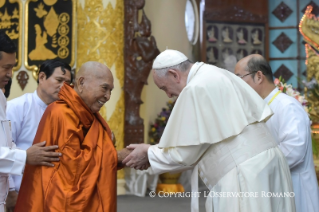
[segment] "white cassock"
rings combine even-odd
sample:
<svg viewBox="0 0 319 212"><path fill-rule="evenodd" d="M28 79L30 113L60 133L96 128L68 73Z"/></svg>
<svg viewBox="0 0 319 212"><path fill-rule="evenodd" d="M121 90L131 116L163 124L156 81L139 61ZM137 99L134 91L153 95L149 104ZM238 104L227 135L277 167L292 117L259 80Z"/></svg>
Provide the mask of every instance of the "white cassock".
<svg viewBox="0 0 319 212"><path fill-rule="evenodd" d="M12 131L12 139L16 145L20 149L26 150L32 146L34 138L36 134L39 123L45 110L47 106L38 96L36 90L32 93L28 93L21 96L12 100L8 101L8 104L6 112L7 114L7 119L11 121ZM11 176L13 179L14 185L10 184L10 188L14 187L17 192L19 191L22 179L22 176Z"/></svg>
<svg viewBox="0 0 319 212"><path fill-rule="evenodd" d="M274 114L266 123L277 143L287 160L290 169L295 196L296 210L298 212L319 212L319 193L313 160L311 134L310 121L307 114L299 102L295 99L285 94L281 93L275 97L272 101L271 100L275 95L278 91L277 87L263 100L267 103L271 102L269 107L273 110Z"/></svg>
<svg viewBox="0 0 319 212"><path fill-rule="evenodd" d="M271 211L286 212L294 212L295 210L293 190L289 168L284 156L277 146L265 123L272 114L271 110L259 95L247 84L234 74L214 66L201 63L195 63L189 72L187 84L179 96L170 117L159 144L149 148L148 155L152 170L157 174L165 172L189 169L194 167L192 178L192 191L196 193L197 178L198 174L211 192L206 201L206 212L225 212L267 212ZM195 197L192 201L192 212L198 211L198 201Z"/></svg>
<svg viewBox="0 0 319 212"><path fill-rule="evenodd" d="M24 169L26 160L26 151L22 150L16 149L14 143L12 143L10 123L6 118L6 112L5 114L6 106L6 99L1 89L0 90L0 212L4 212L4 206L9 187L8 174L21 175Z"/></svg>

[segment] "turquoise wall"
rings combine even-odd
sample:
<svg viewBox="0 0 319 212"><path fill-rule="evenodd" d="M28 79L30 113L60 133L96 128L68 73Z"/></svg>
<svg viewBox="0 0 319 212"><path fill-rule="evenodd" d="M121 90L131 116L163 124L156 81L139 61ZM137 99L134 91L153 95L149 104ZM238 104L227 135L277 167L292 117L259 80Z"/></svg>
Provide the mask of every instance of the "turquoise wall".
<svg viewBox="0 0 319 212"><path fill-rule="evenodd" d="M275 0L269 0L269 7L268 5L269 13L269 51L270 65L272 69L273 73L275 73L281 65L286 66L293 74L286 83L291 83L294 87L298 87L298 80L305 80L305 74L306 68L305 61L306 57L304 44L302 44L303 38L299 31L298 25L304 13L302 12L307 5L311 3L317 5L319 5L319 0L285 0L281 1ZM273 43L282 32L292 41L292 44L282 53ZM283 21L277 18L272 12L283 2L291 10L291 14ZM303 88L302 83L299 83L299 86ZM315 11L315 12L319 12L319 7Z"/></svg>

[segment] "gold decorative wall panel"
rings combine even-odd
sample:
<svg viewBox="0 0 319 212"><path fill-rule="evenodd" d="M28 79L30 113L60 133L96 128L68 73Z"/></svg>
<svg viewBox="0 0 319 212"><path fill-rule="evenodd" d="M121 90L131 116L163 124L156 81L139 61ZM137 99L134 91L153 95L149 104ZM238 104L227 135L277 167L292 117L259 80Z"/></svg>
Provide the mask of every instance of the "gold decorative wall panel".
<svg viewBox="0 0 319 212"><path fill-rule="evenodd" d="M110 68L115 65L116 75L122 88L124 84L124 6L123 0L116 0L115 9L109 2L104 9L102 0L85 0L85 4L83 7L79 2L77 6L77 21L78 25L77 36L77 61L76 59L77 69L84 63L88 61L97 61L106 65ZM109 120L108 123L115 136L117 141L116 145L117 149L122 149L124 146L124 113L125 109L124 100L124 93L122 90L121 93L120 98L116 104L116 108ZM124 179L124 171L119 171L117 178ZM104 107L100 112L106 120L106 110Z"/></svg>
<svg viewBox="0 0 319 212"><path fill-rule="evenodd" d="M319 34L318 30L319 24L319 20L315 15L311 13L313 9L313 7L308 5L304 15L301 20L299 26L299 30L300 32L303 36L304 40L312 46L318 51L319 49Z"/></svg>
<svg viewBox="0 0 319 212"><path fill-rule="evenodd" d="M75 46L75 7L76 9L75 0L26 0L25 21L25 67L29 70L33 71L34 78L37 79L38 66L44 61L48 59L60 59L73 66L74 62Z"/></svg>
<svg viewBox="0 0 319 212"><path fill-rule="evenodd" d="M21 49L22 43L21 45L22 35L22 5L21 0L11 0L7 1L3 0L0 0L0 29L5 31L7 35L11 38L16 45L17 46L16 63L17 61L16 66L12 69L15 71L19 70L21 63L22 58L21 53Z"/></svg>

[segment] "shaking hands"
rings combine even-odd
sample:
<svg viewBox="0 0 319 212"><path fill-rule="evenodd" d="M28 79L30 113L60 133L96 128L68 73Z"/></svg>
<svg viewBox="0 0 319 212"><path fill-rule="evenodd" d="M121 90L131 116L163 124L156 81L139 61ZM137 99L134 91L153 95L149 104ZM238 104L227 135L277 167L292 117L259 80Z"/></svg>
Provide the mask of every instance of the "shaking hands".
<svg viewBox="0 0 319 212"><path fill-rule="evenodd" d="M131 144L125 148L130 151L131 151L125 158L125 159L121 162L128 167L140 170L145 170L149 168L150 166L147 153L150 146L149 144Z"/></svg>

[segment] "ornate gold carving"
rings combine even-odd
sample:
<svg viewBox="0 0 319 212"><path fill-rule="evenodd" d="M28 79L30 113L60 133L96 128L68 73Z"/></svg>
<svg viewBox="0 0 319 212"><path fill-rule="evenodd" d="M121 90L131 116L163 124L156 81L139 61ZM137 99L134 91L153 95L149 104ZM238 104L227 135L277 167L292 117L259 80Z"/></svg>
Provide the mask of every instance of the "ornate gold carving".
<svg viewBox="0 0 319 212"><path fill-rule="evenodd" d="M104 120L107 120L107 116L105 104L100 110L99 112L101 116L102 116Z"/></svg>
<svg viewBox="0 0 319 212"><path fill-rule="evenodd" d="M117 150L123 149L124 147L124 113L125 109L124 98L124 91L123 93L122 91L121 96L116 105L116 108L108 122L109 125L112 130L113 131L116 138L116 142L115 145ZM118 172L118 178L120 179L124 179L124 172L125 171L121 170L119 171ZM123 72L124 70L124 64L123 66Z"/></svg>
<svg viewBox="0 0 319 212"><path fill-rule="evenodd" d="M300 32L303 36L306 42L307 42L318 50L319 50L319 19L313 14L311 14L311 12L313 8L312 6L307 6L305 13L302 18L299 25L299 30Z"/></svg>
<svg viewBox="0 0 319 212"><path fill-rule="evenodd" d="M307 69L307 81L309 81L313 78L315 78L318 82L319 80L319 70L318 72L319 64L319 58L318 56L309 44L305 44L305 47L307 55L307 63L306 61Z"/></svg>
<svg viewBox="0 0 319 212"><path fill-rule="evenodd" d="M66 58L69 54L69 52L68 48L64 47L60 47L58 51L58 56L62 59Z"/></svg>
<svg viewBox="0 0 319 212"><path fill-rule="evenodd" d="M58 29L59 34L63 36L64 36L69 33L69 27L67 25L63 24L64 25L60 25Z"/></svg>
<svg viewBox="0 0 319 212"><path fill-rule="evenodd" d="M311 14L312 6L307 6L305 13L300 22L299 27L300 32L303 36L306 42L305 47L306 52L307 78L307 82L312 81L312 85L314 78L317 83L319 82L319 52L318 54L319 46L319 19L313 14ZM313 84L308 91L307 85L304 87L304 91L305 95L310 107L308 112L310 116L311 121L313 122L312 127L313 150L314 156L314 161L316 168L317 181L319 178L319 159L315 152L317 148L318 144L318 134L317 130L319 121L319 103L318 99L319 95L319 84Z"/></svg>
<svg viewBox="0 0 319 212"><path fill-rule="evenodd" d="M43 16L47 15L47 11L43 9L45 8L44 7L43 3L39 3L38 8L34 8L35 12L36 10L36 15L38 18L42 18Z"/></svg>
<svg viewBox="0 0 319 212"><path fill-rule="evenodd" d="M27 0L25 8L25 58L24 56L25 63L25 67L33 72L33 78L37 79L38 66L45 60L50 59L59 58L70 64L71 68L74 64L75 44L75 36L76 18L75 14L76 10L76 0L70 0L58 1L56 0ZM63 7L64 4L68 7Z"/></svg>
<svg viewBox="0 0 319 212"><path fill-rule="evenodd" d="M22 14L22 4L20 0L12 0L6 1L4 0L0 0L0 29L5 30L6 34L13 40L16 45L18 49L17 51L16 60L17 64L16 65L13 69L15 71L19 70L19 69L21 65L21 61L22 57L21 52L22 44L21 46L22 36L22 31L20 30L22 27L22 16L18 14Z"/></svg>
<svg viewBox="0 0 319 212"><path fill-rule="evenodd" d="M53 59L57 57L57 55L55 54L50 50L45 47L45 45L47 42L47 34L45 30L42 34L42 32L41 27L37 24L35 24L34 27L35 27L36 35L35 42L36 44L35 49L30 52L28 56L29 56L30 60L42 60ZM42 36L40 35L43 34Z"/></svg>
<svg viewBox="0 0 319 212"><path fill-rule="evenodd" d="M57 27L59 26L59 20L58 16L53 7L52 6L48 14L44 19L44 26L48 34L48 35L53 36L55 34L56 34Z"/></svg>
<svg viewBox="0 0 319 212"><path fill-rule="evenodd" d="M59 21L61 24L65 24L69 22L70 18L69 14L65 13L61 13L59 17Z"/></svg>
<svg viewBox="0 0 319 212"><path fill-rule="evenodd" d="M109 3L104 10L102 0L86 0L83 8L79 2L77 8L78 33L77 36L77 69L84 63L88 61L97 61L107 65L110 69L115 64L116 75L122 88L124 84L124 28L123 24L124 20L124 5L123 0L117 0L115 8ZM116 148L121 150L124 146L124 113L125 109L124 102L124 93L122 90L120 98L116 104L116 108L109 120L108 123L116 138ZM106 108L103 106L100 112L102 117L106 119ZM124 179L124 173L122 170L118 172L118 179Z"/></svg>
<svg viewBox="0 0 319 212"><path fill-rule="evenodd" d="M5 1L6 0L0 0L0 9L3 5L4 7Z"/></svg>
<svg viewBox="0 0 319 212"><path fill-rule="evenodd" d="M58 0L44 0L44 3L49 6L50 6L54 5L57 1Z"/></svg>
<svg viewBox="0 0 319 212"><path fill-rule="evenodd" d="M61 36L58 40L59 47L60 46L67 46L69 43L69 38L66 36Z"/></svg>
<svg viewBox="0 0 319 212"><path fill-rule="evenodd" d="M308 83L314 79L318 82L319 80L319 70L318 72L319 64L319 56L318 52L319 48L319 41L318 37L319 21L315 16L316 15L311 14L312 6L308 6L303 17L300 22L299 27L300 32L303 36L306 42L305 47L306 52L307 78ZM318 85L314 85L314 88L309 90L306 86L304 89L306 98L310 106L309 112L311 120L315 123L319 123L319 114L318 89Z"/></svg>

